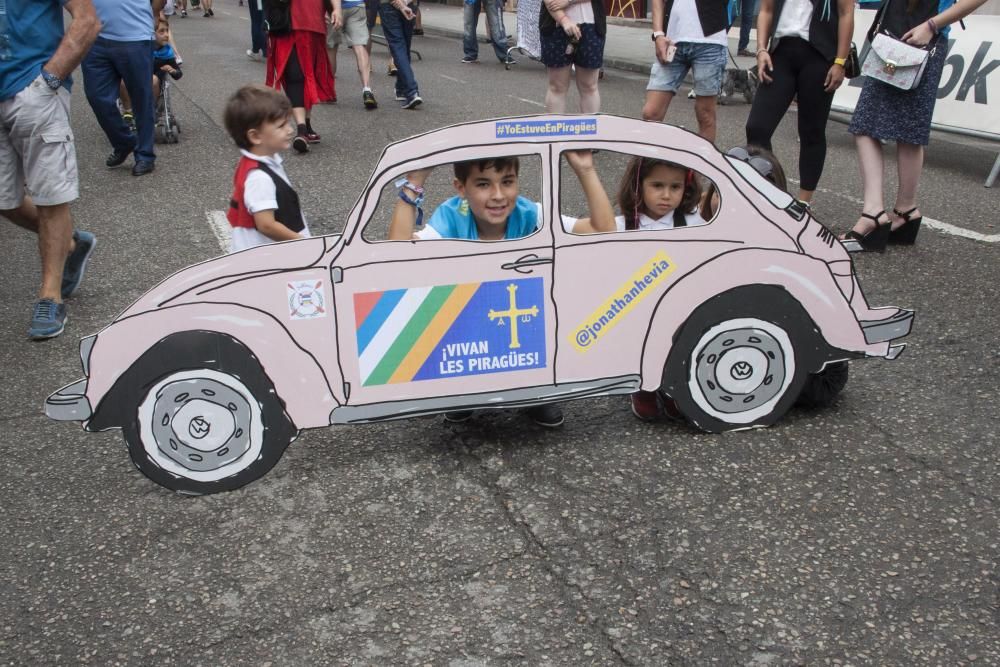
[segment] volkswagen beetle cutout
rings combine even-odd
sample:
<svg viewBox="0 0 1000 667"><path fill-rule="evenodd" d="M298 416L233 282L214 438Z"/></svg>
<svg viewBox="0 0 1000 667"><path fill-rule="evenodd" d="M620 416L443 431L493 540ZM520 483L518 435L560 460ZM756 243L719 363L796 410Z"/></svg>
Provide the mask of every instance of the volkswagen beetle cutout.
<svg viewBox="0 0 1000 667"><path fill-rule="evenodd" d="M301 430L404 418L461 409L493 409L660 389L695 427L712 432L772 425L801 397L827 402L846 382L846 360L869 357L896 359L914 318L912 310L867 305L846 250L807 208L760 176L751 165L723 154L697 135L673 126L608 115L536 116L472 122L436 130L389 145L339 234L266 245L208 260L180 271L156 285L98 333L80 341L84 377L48 397L45 411L53 420L80 421L88 432L121 428L133 463L153 481L181 493L202 494L236 489L266 474ZM393 183L410 171L432 167L449 195L452 162L518 155L522 193L540 201L541 226L534 234L514 240L384 240L387 215L397 199ZM573 180L562 152L592 148L603 182L616 184L615 156L652 158L678 163L714 184L719 196L713 217L705 223L662 230L573 235L557 222L571 203Z"/></svg>

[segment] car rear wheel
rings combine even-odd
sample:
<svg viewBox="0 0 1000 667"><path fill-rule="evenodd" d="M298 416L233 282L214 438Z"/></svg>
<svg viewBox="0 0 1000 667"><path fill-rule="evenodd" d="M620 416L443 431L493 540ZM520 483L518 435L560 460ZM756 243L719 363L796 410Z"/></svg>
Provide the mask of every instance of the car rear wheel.
<svg viewBox="0 0 1000 667"><path fill-rule="evenodd" d="M146 388L135 392L134 418L122 426L131 459L143 474L166 488L189 494L205 494L236 489L264 475L275 465L296 433L270 383L254 360L248 358L246 367L231 371L202 368L169 368Z"/></svg>
<svg viewBox="0 0 1000 667"><path fill-rule="evenodd" d="M686 417L703 430L717 432L747 427L771 425L783 416L799 396L808 375L809 360L804 356L804 347L814 334L811 322L796 301L780 288L760 287L721 295L707 302L688 319L676 340L665 369L662 389L675 400Z"/></svg>

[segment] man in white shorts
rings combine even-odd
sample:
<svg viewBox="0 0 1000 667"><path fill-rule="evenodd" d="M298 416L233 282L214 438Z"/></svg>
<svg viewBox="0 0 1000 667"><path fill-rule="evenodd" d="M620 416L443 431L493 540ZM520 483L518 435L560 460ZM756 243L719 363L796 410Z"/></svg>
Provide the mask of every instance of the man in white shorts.
<svg viewBox="0 0 1000 667"><path fill-rule="evenodd" d="M369 110L376 109L378 105L370 85L370 37L365 0L341 0L342 21L340 27L336 27L332 18L327 30L327 45L334 77L336 76L337 64L337 51L341 43L346 43L346 46L354 51L359 75L363 86L362 97L365 108Z"/></svg>
<svg viewBox="0 0 1000 667"><path fill-rule="evenodd" d="M694 77L695 111L701 136L713 142L716 137L716 103L726 66L728 44L725 31L728 26L727 0L652 0L652 16L654 49L656 58L652 66L642 116L646 120L662 121L677 90L690 69Z"/></svg>
<svg viewBox="0 0 1000 667"><path fill-rule="evenodd" d="M28 336L36 341L58 336L64 329L67 311L63 302L78 287L96 240L87 232L75 232L68 204L78 198L79 189L75 150L69 116L71 73L78 66L101 28L92 0L36 0L32 2L0 2L0 117L0 214L16 224L37 234L42 267L42 282L33 310ZM73 17L64 37L63 8Z"/></svg>

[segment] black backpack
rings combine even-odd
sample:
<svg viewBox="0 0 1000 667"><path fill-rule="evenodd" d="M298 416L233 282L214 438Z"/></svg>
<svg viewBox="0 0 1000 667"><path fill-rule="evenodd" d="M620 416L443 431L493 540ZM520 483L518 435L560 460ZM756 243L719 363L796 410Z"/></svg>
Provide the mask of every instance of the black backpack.
<svg viewBox="0 0 1000 667"><path fill-rule="evenodd" d="M270 34L275 35L282 35L290 33L292 29L290 5L292 0L263 0L263 9L265 30Z"/></svg>

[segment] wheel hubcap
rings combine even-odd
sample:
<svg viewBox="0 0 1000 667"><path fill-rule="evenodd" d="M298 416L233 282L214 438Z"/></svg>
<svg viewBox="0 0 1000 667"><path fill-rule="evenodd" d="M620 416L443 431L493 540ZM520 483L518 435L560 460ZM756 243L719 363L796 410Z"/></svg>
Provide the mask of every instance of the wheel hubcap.
<svg viewBox="0 0 1000 667"><path fill-rule="evenodd" d="M246 398L234 388L215 380L202 377L170 381L162 385L156 393L151 415L151 434L158 454L187 470L201 472L214 471L234 463L251 449L252 408Z"/></svg>
<svg viewBox="0 0 1000 667"><path fill-rule="evenodd" d="M735 423L748 423L771 411L786 389L794 372L794 357L789 339L782 329L768 322L751 319L728 321L714 327L702 337L692 354L693 372L690 383L692 396L703 409L723 420Z"/></svg>

